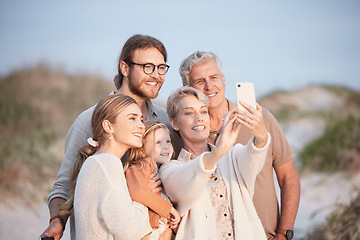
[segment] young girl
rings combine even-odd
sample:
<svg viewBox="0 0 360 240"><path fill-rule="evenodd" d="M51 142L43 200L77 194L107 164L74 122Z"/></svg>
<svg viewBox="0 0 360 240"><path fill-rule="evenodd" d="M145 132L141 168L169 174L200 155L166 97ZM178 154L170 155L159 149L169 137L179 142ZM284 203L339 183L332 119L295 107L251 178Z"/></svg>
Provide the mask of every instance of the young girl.
<svg viewBox="0 0 360 240"><path fill-rule="evenodd" d="M74 164L73 170L70 178L69 199L61 209L59 214L68 214L73 211L75 215L76 237L77 240L86 239L105 239L109 240L118 239L140 239L151 232L147 208L141 204L135 195L131 200L126 182L122 163L120 159L129 148L140 148L142 145L142 136L145 129L142 119L142 114L138 105L131 97L119 94L115 94L107 97L99 102L94 110L91 121L93 137L88 139L88 144L81 148L78 156Z"/></svg>
<svg viewBox="0 0 360 240"><path fill-rule="evenodd" d="M142 183L143 187L149 182L154 172L157 173L161 164L169 162L173 154L173 149L168 128L163 124L157 121L151 120L145 121L145 132L143 136L143 147L140 149L132 149L130 155L129 160L124 164L124 169L130 194L130 196L141 200L140 202L149 208L149 220L153 230L150 235L149 235L142 239L170 239L174 236L172 230L176 231L180 218L178 211L173 207L165 193L154 193L147 190L138 190L144 188L137 183Z"/></svg>

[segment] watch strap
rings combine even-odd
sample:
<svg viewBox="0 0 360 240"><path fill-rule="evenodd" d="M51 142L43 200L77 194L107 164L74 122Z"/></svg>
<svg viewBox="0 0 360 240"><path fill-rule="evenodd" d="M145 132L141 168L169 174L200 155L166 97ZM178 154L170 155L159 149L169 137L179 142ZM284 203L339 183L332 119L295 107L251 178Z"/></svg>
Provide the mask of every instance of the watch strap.
<svg viewBox="0 0 360 240"><path fill-rule="evenodd" d="M287 230L279 228L276 230L276 234L277 233L284 235L286 238L286 234Z"/></svg>

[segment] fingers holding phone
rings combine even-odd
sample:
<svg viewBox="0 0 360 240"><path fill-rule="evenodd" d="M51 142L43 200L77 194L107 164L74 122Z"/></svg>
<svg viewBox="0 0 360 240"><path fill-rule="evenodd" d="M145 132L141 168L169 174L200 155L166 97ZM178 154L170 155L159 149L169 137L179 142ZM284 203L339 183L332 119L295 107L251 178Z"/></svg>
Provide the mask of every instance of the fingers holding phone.
<svg viewBox="0 0 360 240"><path fill-rule="evenodd" d="M254 86L254 84L250 82L240 82L236 84L236 90L237 104L239 112L239 117L243 125L248 128L251 133L256 139L257 146L262 144L264 141L266 144L267 134L267 130L263 120L262 108L256 101Z"/></svg>
<svg viewBox="0 0 360 240"><path fill-rule="evenodd" d="M250 82L239 82L235 84L236 93L237 105L239 112L245 112L254 109L256 109L256 99L255 95L254 84Z"/></svg>

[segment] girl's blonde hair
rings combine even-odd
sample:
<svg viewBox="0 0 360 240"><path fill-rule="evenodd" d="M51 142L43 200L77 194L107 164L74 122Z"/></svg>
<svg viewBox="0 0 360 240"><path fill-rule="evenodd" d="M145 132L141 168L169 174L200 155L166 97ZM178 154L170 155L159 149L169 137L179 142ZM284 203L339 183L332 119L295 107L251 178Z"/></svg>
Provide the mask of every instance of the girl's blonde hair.
<svg viewBox="0 0 360 240"><path fill-rule="evenodd" d="M60 209L59 213L65 215L70 214L73 210L74 194L78 175L83 164L88 157L94 154L104 141L108 134L105 131L102 126L103 121L106 120L114 124L116 116L127 107L132 104L137 104L135 100L128 96L120 94L113 94L99 101L94 110L92 116L91 122L93 138L97 143L97 147L87 144L80 148L76 159L74 163L70 177L69 190L69 198Z"/></svg>
<svg viewBox="0 0 360 240"><path fill-rule="evenodd" d="M130 167L132 167L136 163L140 161L140 170L143 166L145 161L150 161L150 159L146 157L145 153L144 152L144 145L145 141L149 136L152 133L158 130L159 129L167 129L170 135L170 132L166 125L156 120L147 120L143 122L145 126L145 131L142 139L143 147L141 148L134 148L130 149L129 158L128 156L128 161L125 162L124 167L124 171L125 171Z"/></svg>

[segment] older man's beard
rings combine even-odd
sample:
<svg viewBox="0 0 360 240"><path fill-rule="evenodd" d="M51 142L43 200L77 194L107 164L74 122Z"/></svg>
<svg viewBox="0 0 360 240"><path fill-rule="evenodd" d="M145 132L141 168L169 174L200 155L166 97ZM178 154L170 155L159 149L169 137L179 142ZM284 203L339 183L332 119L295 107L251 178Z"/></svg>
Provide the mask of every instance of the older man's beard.
<svg viewBox="0 0 360 240"><path fill-rule="evenodd" d="M157 97L159 93L160 89L162 85L159 81L158 84L161 84L156 94L152 94L152 92L148 91L144 91L142 88L145 83L142 83L142 81L134 81L132 78L132 76L131 71L128 76L128 79L129 89L133 94L142 98L149 99L153 99Z"/></svg>

